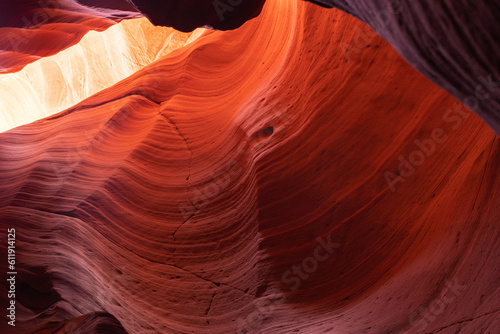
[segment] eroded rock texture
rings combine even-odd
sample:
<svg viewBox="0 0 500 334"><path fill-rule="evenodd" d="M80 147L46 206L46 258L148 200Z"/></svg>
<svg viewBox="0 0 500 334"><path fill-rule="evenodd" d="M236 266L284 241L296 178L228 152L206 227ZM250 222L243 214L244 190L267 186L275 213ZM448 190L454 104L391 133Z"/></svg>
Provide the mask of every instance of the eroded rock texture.
<svg viewBox="0 0 500 334"><path fill-rule="evenodd" d="M233 31L206 31L165 54L154 41L133 49L136 59L145 61L137 71L62 112L0 134L0 223L3 229L16 228L17 308L15 331L2 320L0 332L15 333L347 333L498 333L500 328L498 309L500 182L498 171L500 152L498 137L479 117L407 64L386 41L371 32L358 41L365 24L347 14L300 1L268 0L259 16ZM158 31L139 20L133 20L136 36L155 36ZM7 305L7 282L0 284L2 305ZM6 250L6 233L2 232L2 255Z"/></svg>
<svg viewBox="0 0 500 334"><path fill-rule="evenodd" d="M314 2L327 6L340 8L367 23L379 34L393 45L398 52L415 68L456 97L477 113L500 135L500 46L497 39L500 34L500 24L498 20L500 13L500 2L485 0L476 1L432 0L417 1L407 0L315 0ZM357 38L357 43L364 44L368 33L365 29Z"/></svg>
<svg viewBox="0 0 500 334"><path fill-rule="evenodd" d="M102 31L108 28L114 23L123 19L138 17L138 13L124 10L107 8L91 8L80 4L72 0L19 0L13 1L1 0L2 15L0 15L0 73L7 73L20 70L27 64L44 57L51 56L62 50L75 44L90 30ZM112 7L121 8L116 5Z"/></svg>
<svg viewBox="0 0 500 334"><path fill-rule="evenodd" d="M7 69L11 72L0 76L0 89L6 98L0 100L0 131L4 131L13 127L29 123L41 118L55 114L116 83L164 56L193 42L204 32L201 28L189 33L181 33L171 28L153 27L146 18L125 20L122 24L112 26L103 32L90 31L79 41L74 37L68 40L69 43L78 43L53 55L42 58L35 62L27 64L16 73L13 68ZM27 53L36 52L40 49L32 49L45 44L33 45L27 44L23 51ZM12 54L4 55L7 64L10 55L14 60L25 61Z"/></svg>
<svg viewBox="0 0 500 334"><path fill-rule="evenodd" d="M498 41L500 34L500 5L498 1L482 0L478 1L432 0L419 1L405 0L308 0L323 7L336 7L364 21L391 44L406 60L422 73L463 102L468 107L480 115L496 132L500 135L500 47ZM259 8L264 1L251 0L203 1L173 1L159 2L151 0L130 0L137 4L137 8L150 17L155 24L172 26L184 31L189 31L204 24L221 29L234 28L255 15L255 8ZM356 44L359 49L370 40L371 30L364 27L359 27L354 38ZM349 57L354 48L340 48Z"/></svg>

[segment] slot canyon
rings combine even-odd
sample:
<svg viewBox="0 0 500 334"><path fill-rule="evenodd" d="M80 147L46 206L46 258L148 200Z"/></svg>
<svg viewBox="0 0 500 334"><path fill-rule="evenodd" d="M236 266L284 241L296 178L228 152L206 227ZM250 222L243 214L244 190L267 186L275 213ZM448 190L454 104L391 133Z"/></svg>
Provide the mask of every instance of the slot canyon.
<svg viewBox="0 0 500 334"><path fill-rule="evenodd" d="M79 333L182 334L256 333L271 334L500 333L500 21L500 2L496 0L88 0L0 0L0 251L2 317L0 333Z"/></svg>

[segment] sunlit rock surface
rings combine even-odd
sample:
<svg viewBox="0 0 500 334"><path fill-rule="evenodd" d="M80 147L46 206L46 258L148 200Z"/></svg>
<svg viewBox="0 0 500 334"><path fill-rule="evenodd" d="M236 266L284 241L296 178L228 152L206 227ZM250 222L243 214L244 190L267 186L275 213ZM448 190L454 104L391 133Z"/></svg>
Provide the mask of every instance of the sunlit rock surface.
<svg viewBox="0 0 500 334"><path fill-rule="evenodd" d="M115 25L102 32L92 31L85 35L79 43L52 56L46 57L28 65L18 72L0 75L0 89L3 95L0 101L0 132L57 113L108 87L126 78L138 70L171 52L192 42L203 33L203 29L198 29L191 33L181 33L171 28L155 27L145 18L123 21L120 25ZM5 54L4 59L9 57Z"/></svg>
<svg viewBox="0 0 500 334"><path fill-rule="evenodd" d="M500 35L500 2L487 0L469 1L443 0L425 0L421 1L405 0L308 0L323 7L336 7L358 18L366 23L385 39L411 64L419 71L463 102L466 106L480 115L499 135L500 133L500 45L497 40ZM184 31L189 31L203 25L209 25L223 30L237 27L232 21L239 22L253 18L256 12L253 8L260 8L265 0L181 0L176 0L160 2L152 0L130 0L136 3L138 9L151 19L155 24L171 26ZM353 53L358 53L369 41L373 33L368 27L358 27L353 36L354 45L342 45L336 50L343 52L349 59Z"/></svg>
<svg viewBox="0 0 500 334"><path fill-rule="evenodd" d="M174 50L161 53L157 42L143 43L155 30L141 21L143 35L130 55L142 55L129 61L141 64L123 79L55 115L0 133L0 223L3 231L15 226L17 244L17 310L15 331L2 320L0 332L13 333L416 333L499 333L498 308L500 183L498 171L500 152L498 137L478 116L407 64L389 44L371 32L360 48L358 31L366 31L362 22L342 12L299 1L269 0L259 16L233 31L201 31L190 36L164 32L180 39ZM2 305L7 305L7 282L2 280ZM124 43L128 45L131 34L120 23Z"/></svg>
<svg viewBox="0 0 500 334"><path fill-rule="evenodd" d="M0 73L6 73L21 70L25 65L43 57L50 56L76 43L90 30L103 31L116 22L126 18L132 18L141 16L136 12L110 8L86 7L73 0L21 0L11 1L1 0L2 12L0 16Z"/></svg>

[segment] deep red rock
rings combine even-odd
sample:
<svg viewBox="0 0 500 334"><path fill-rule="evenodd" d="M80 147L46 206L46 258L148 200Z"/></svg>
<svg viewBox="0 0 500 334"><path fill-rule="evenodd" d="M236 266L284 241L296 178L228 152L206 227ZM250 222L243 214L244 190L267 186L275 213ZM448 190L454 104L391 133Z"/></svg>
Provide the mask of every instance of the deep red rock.
<svg viewBox="0 0 500 334"><path fill-rule="evenodd" d="M268 0L260 15L235 31L204 31L201 37L148 65L124 80L55 115L0 133L0 229L16 228L17 310L16 329L0 321L0 333L194 333L497 333L500 329L498 310L498 284L500 185L500 150L498 137L479 117L404 61L391 45L365 27L362 22L341 12L300 1ZM37 46L49 53L65 49L50 40ZM3 278L0 291L1 306L6 308L8 284ZM60 19L74 18L76 28L88 18L69 12ZM1 259L6 259L6 233L2 232ZM345 2L345 9L353 13L361 8ZM160 54L146 43L141 52ZM25 55L34 54L29 44L22 49ZM419 64L432 64L432 58L422 57ZM96 17L99 23L113 23L108 18ZM7 261L1 260L0 271L5 274ZM413 38L412 23L404 26ZM149 31L138 27L137 36ZM0 62L12 59L4 53ZM459 83L446 77L450 85Z"/></svg>
<svg viewBox="0 0 500 334"><path fill-rule="evenodd" d="M327 6L339 8L353 15L368 24L385 39L414 67L437 84L456 97L473 110L500 136L500 45L497 40L500 35L500 2L485 0L474 1L434 0L413 1L409 0L316 0L310 1ZM356 38L356 43L363 44L367 34L361 31Z"/></svg>

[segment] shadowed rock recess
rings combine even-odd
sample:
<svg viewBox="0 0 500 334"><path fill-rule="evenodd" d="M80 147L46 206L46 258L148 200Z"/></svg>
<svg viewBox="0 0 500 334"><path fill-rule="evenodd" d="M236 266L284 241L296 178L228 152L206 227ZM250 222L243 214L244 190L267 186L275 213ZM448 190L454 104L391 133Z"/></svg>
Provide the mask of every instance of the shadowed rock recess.
<svg viewBox="0 0 500 334"><path fill-rule="evenodd" d="M491 1L420 0L268 1L222 0L144 1L2 0L0 43L0 252L2 318L0 333L311 333L440 333L500 333L500 172L500 147L499 2Z"/></svg>

